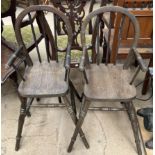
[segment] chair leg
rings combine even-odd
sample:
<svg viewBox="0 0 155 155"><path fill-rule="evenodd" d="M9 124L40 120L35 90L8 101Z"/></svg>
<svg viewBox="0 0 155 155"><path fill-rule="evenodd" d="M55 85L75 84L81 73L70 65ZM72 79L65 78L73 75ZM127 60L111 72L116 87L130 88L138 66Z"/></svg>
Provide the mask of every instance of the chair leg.
<svg viewBox="0 0 155 155"><path fill-rule="evenodd" d="M69 80L69 84L71 88L80 102L82 102L82 97L84 96L80 96L74 86L71 80Z"/></svg>
<svg viewBox="0 0 155 155"><path fill-rule="evenodd" d="M123 104L124 106L127 110L127 113L130 121L131 121L130 112L128 109L129 109L129 103L127 102L121 102L122 106Z"/></svg>
<svg viewBox="0 0 155 155"><path fill-rule="evenodd" d="M23 126L26 114L26 103L27 99L25 98L20 97L21 103L20 113L18 123L18 128L17 132L16 141L15 150L18 151L19 150L21 137Z"/></svg>
<svg viewBox="0 0 155 155"><path fill-rule="evenodd" d="M72 89L70 87L70 95L71 103L73 110L76 116L76 114L77 114L75 102L74 94Z"/></svg>
<svg viewBox="0 0 155 155"><path fill-rule="evenodd" d="M33 102L34 98L29 98L28 100L27 98L26 109L26 115L27 117L31 117L30 108Z"/></svg>
<svg viewBox="0 0 155 155"><path fill-rule="evenodd" d="M148 89L149 79L149 75L150 77L149 71L147 71L145 77L142 89L142 94L145 95Z"/></svg>
<svg viewBox="0 0 155 155"><path fill-rule="evenodd" d="M150 79L151 76L150 75L149 70L148 70L145 75L145 77L142 89L142 94L145 95L148 89L148 86ZM153 65L153 58L151 58L149 63L148 67L152 67Z"/></svg>
<svg viewBox="0 0 155 155"><path fill-rule="evenodd" d="M76 138L78 134L81 130L81 125L82 127L83 122L88 110L90 103L85 101L85 97L83 100L83 104L81 109L80 110L79 119L76 126L74 133L71 139L71 142L70 143L67 151L70 152L71 152L75 141L76 141Z"/></svg>
<svg viewBox="0 0 155 155"><path fill-rule="evenodd" d="M64 97L63 98L67 108L68 112L70 115L75 125L77 125L78 120L75 114L71 105L70 105L68 100L66 96ZM86 138L85 137L84 133L81 128L80 126L78 130L78 131L83 142L86 148L89 148L89 145ZM68 152L71 152L71 150L68 150Z"/></svg>
<svg viewBox="0 0 155 155"><path fill-rule="evenodd" d="M145 145L144 144L140 128L138 120L136 113L135 107L134 106L132 102L127 103L128 105L128 107L130 118L131 123L135 139L135 142L137 147L138 155L142 155L142 146L143 148L144 154L146 155Z"/></svg>

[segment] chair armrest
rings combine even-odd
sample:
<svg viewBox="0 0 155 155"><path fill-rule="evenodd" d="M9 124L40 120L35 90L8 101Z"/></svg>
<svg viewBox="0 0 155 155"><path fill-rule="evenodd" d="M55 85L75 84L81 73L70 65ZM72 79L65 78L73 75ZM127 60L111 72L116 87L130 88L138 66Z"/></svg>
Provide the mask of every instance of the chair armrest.
<svg viewBox="0 0 155 155"><path fill-rule="evenodd" d="M84 62L85 64L85 58L86 57L82 56L80 62L79 69L82 71L86 70L85 69Z"/></svg>
<svg viewBox="0 0 155 155"><path fill-rule="evenodd" d="M70 68L70 55L67 54L66 57L65 64L65 68L68 69Z"/></svg>
<svg viewBox="0 0 155 155"><path fill-rule="evenodd" d="M141 56L137 50L137 49L134 48L133 50L134 52L134 56L135 54L136 60L137 60L142 71L145 72L149 69L148 68L145 64Z"/></svg>
<svg viewBox="0 0 155 155"><path fill-rule="evenodd" d="M65 68L68 69L70 68L71 56L70 58L71 49L71 45L68 45L67 48L67 50L65 62Z"/></svg>
<svg viewBox="0 0 155 155"><path fill-rule="evenodd" d="M12 54L7 63L5 67L8 68L12 66L18 56L19 52L22 50L23 46L21 46L15 51L16 52Z"/></svg>
<svg viewBox="0 0 155 155"><path fill-rule="evenodd" d="M85 57L87 50L86 52L87 48L85 47L83 47L83 50L82 55L80 61L79 68L82 72L83 71L85 70L85 60L86 62Z"/></svg>
<svg viewBox="0 0 155 155"><path fill-rule="evenodd" d="M84 71L86 66L88 67L90 65L89 56L87 50L88 50L88 46L84 46L83 49L83 51L80 61L79 69L82 71Z"/></svg>

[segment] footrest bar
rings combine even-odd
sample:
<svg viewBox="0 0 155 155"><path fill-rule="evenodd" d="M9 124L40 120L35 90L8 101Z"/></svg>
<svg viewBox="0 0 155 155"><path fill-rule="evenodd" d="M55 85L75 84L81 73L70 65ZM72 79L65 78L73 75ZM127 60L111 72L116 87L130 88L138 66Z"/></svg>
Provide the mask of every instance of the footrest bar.
<svg viewBox="0 0 155 155"><path fill-rule="evenodd" d="M126 111L126 108L121 108L107 107L89 107L88 110L92 110L101 111Z"/></svg>

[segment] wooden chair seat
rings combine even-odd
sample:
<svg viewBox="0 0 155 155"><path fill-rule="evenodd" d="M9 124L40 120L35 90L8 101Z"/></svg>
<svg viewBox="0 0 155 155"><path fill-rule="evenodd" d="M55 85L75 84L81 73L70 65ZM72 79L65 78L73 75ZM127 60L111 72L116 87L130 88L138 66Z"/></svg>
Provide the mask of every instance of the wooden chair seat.
<svg viewBox="0 0 155 155"><path fill-rule="evenodd" d="M40 62L34 62L33 67L30 67L26 68L25 74L24 77L26 81L22 81L18 89L21 95L25 97L29 97L33 96L38 97L53 97L61 94L61 95L65 94L68 90L68 85L66 81L64 81L65 75L65 69L63 65L58 63L54 62L51 61L50 63L46 62L38 63Z"/></svg>
<svg viewBox="0 0 155 155"><path fill-rule="evenodd" d="M136 96L136 89L133 83L137 75L140 70L144 71L148 70L144 63L140 55L136 49L138 38L139 40L139 27L138 22L133 14L131 14L128 10L121 7L111 6L107 7L102 7L94 11L87 16L83 22L81 30L81 40L83 51L79 67L81 71L83 71L85 82L83 96L83 100L80 108L79 117L77 124L68 149L69 153L72 150L74 143L88 111L88 109L93 110L98 110L103 111L101 110L112 111L119 111L126 110L129 116L134 134L136 144L138 153L138 155L143 155L142 150L145 154L145 150L143 141L137 118L135 109L132 101ZM133 37L134 39L131 45L130 50L131 51L129 57L125 60L124 64L120 64L120 61L116 62L118 65L109 64L108 59L109 53L106 53L109 50L104 50L109 47L109 41L106 46L105 44L103 46L103 51L106 56L106 64L100 63L100 39L101 33L100 35L101 30L99 26L103 22L99 19L107 12L119 15L122 17L120 20L124 21L124 19L129 19L135 31ZM87 49L86 36L87 29L88 25L91 21L95 19L92 40L94 57L93 60L95 61L90 61ZM99 106L95 107L95 102L102 102L103 105L105 100L105 102L113 102L113 105L115 105L115 102L119 102L124 106L121 108L107 107ZM138 60L138 68L134 74L131 74L130 69L131 64L132 66L133 60ZM89 107L91 103L93 103L93 107ZM119 26L126 26L124 23ZM123 27L118 27L119 29ZM117 48L114 49L117 50Z"/></svg>
<svg viewBox="0 0 155 155"><path fill-rule="evenodd" d="M76 113L74 97L74 91L69 78L71 57L71 48L73 36L72 29L69 21L67 17L62 12L51 6L43 5L34 5L29 7L28 7L21 12L17 18L16 23L15 31L17 42L19 47L14 54L10 58L7 64L9 67L13 66L21 78L22 79L18 88L18 95L21 102L20 111L18 122L18 126L16 139L15 150L18 151L20 147L20 143L25 119L26 116L31 117L30 108L35 98L38 102L39 100L46 97L58 97L60 104L44 104L52 107L66 107L68 112L70 115L75 126L78 120ZM52 19L54 15L65 23L64 24L66 29L67 39L66 43L67 47L63 61L60 61L57 49L56 48L56 42L54 39L53 28L51 25L51 20L47 20L46 15L48 13L48 19ZM22 26L28 28L30 23L33 41L29 44L35 46L28 46L24 40L24 36L22 32ZM17 68L14 65L15 60L21 55L25 56L25 64L27 65L24 71L24 76L19 69L19 65ZM89 148L89 145L82 129L80 129L79 133L82 140L86 148ZM38 33L35 29L35 27L39 30L41 38L39 40L37 39ZM35 57L29 54L30 48L32 49L34 48L33 52ZM43 40L41 46L40 45L40 40ZM67 96L68 94L70 98L70 101ZM28 16L28 20L24 21Z"/></svg>
<svg viewBox="0 0 155 155"><path fill-rule="evenodd" d="M87 98L93 100L100 100L107 101L105 100L112 101L120 101L124 100L126 101L135 98L136 94L136 90L134 86L129 84L131 75L129 70L123 70L123 65L116 65L108 64L107 66L104 64L97 65L95 64L91 64L90 67L90 69L86 70L86 73L89 83L84 85L84 93Z"/></svg>

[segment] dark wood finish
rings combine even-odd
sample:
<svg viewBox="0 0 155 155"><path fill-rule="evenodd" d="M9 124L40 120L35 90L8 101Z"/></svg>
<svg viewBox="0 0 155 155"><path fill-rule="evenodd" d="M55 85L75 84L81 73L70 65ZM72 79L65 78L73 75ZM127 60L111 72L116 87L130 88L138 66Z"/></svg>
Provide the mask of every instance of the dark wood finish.
<svg viewBox="0 0 155 155"><path fill-rule="evenodd" d="M141 54L143 58L147 59L149 58L150 59L152 55L152 50L150 50L153 46L153 14L152 5L153 1L151 0L143 0L145 1L139 0L134 1L130 0L115 0L114 3L114 5L120 6L128 8L131 13L135 15L139 23L140 29L140 35L137 46L140 54ZM112 21L111 21L114 28L115 29L111 32L110 41L110 46L109 48L110 52L108 53L111 53L110 60L111 63L115 63L117 59L117 58L122 59L127 56L127 50L128 50L133 40L133 38L134 30L132 25L129 21L128 19L124 19L124 25L127 25L122 29L120 30L118 29L121 23L120 19L122 18L118 15L112 14ZM108 30L104 30L105 38L106 42L108 42L108 34L107 36ZM117 52L116 48L117 50L119 45L121 48ZM127 49L124 48L128 48L128 49Z"/></svg>
<svg viewBox="0 0 155 155"><path fill-rule="evenodd" d="M17 0L17 6L25 8L29 6L30 5L29 0Z"/></svg>
<svg viewBox="0 0 155 155"><path fill-rule="evenodd" d="M51 0L52 4L61 11L67 16L71 24L72 29L73 33L73 40L71 48L72 50L81 51L82 51L81 43L78 40L78 36L80 35L81 27L83 20L86 15L86 8L87 0L63 0L65 1L57 0ZM64 23L61 19L54 16L55 28L55 36L56 44L58 41L58 36L66 35L66 27ZM71 61L71 66L72 68L76 68L79 66L79 62L77 60L73 61L75 60ZM89 8L88 13L92 12L94 5L96 2L95 0L91 0ZM79 95L73 84L72 86L74 91L77 97L80 101L82 100L82 96ZM92 21L91 23L90 21L88 30L89 34L92 34L93 26ZM57 45L57 50L60 52L64 52L66 51L66 47L65 49L60 49ZM100 4L102 7L102 5L106 5L106 2L102 0ZM93 48L92 47L91 44L88 48L89 49ZM92 52L92 54L92 59L94 56Z"/></svg>
<svg viewBox="0 0 155 155"><path fill-rule="evenodd" d="M89 82L90 84L85 85L84 88L84 92L88 99L93 100L112 101L127 100L131 100L135 98L136 96L136 90L134 86L132 85L130 85L131 76L131 72L128 70L123 70L123 65L118 65L108 64L107 66L104 64L97 65L91 64L90 67L90 69L86 70L86 74Z"/></svg>
<svg viewBox="0 0 155 155"><path fill-rule="evenodd" d="M48 5L49 4L49 0L17 0L17 4L20 8L21 7L25 8L31 5L40 5L40 4L44 5Z"/></svg>
<svg viewBox="0 0 155 155"><path fill-rule="evenodd" d="M19 71L22 80L18 88L19 97L21 101L21 108L19 117L17 134L15 150L19 150L20 144L21 136L25 118L26 116L30 116L29 110L34 98L40 99L44 97L56 97L63 98L65 106L66 106L69 113L74 124L76 125L78 119L75 112L75 103L73 93L71 93L71 104L66 96L67 96L69 92L73 91L69 84L70 59L71 55L70 53L72 41L72 35L71 26L69 21L63 13L59 11L55 8L48 6L35 5L25 9L18 17L16 23L16 27L15 31L17 40L19 46L19 50L18 50L12 55L7 64L9 66L15 66L14 64L17 58L22 55L25 56L25 61L27 65L24 73L24 77ZM55 47L55 41L51 29L45 15L48 11L48 16L55 14L56 15L63 20L66 26L66 31L68 36L66 56L63 64L58 61L57 50ZM38 57L39 58L34 61L29 54L29 48L25 45L21 31L24 17L27 16L31 27L33 39L33 45L35 45L35 49L32 51L35 52L35 50ZM40 43L37 39L36 33L34 27L34 21L36 26L38 26L38 28L42 37L45 47L42 51L39 48L39 43ZM89 145L81 128L79 133L84 144L86 148L89 148ZM34 18L32 21L32 16L31 12L35 12ZM45 52L46 58L42 57L42 53L40 52ZM15 68L18 70L18 67Z"/></svg>
<svg viewBox="0 0 155 155"><path fill-rule="evenodd" d="M118 59L126 59L129 52L129 47L132 41L133 40L128 39L130 40L125 40L121 41L123 42L120 46L122 47L120 48L119 49L117 54L117 52L113 53L113 56L111 56L111 63L116 61ZM144 37L143 39L140 39L139 42L139 47L137 47L137 49L141 55L143 59L149 59L151 58L153 53L152 52L153 48L152 50L152 46L148 46L145 44L143 44L143 41L149 42L150 45L150 43L152 40L153 39L149 40L149 38L146 38L146 40L145 39ZM109 49L111 52L112 48L113 47L113 50L117 48L114 48L113 45L114 47L113 43L114 45L113 39L114 41L113 37L114 39L114 30L115 29L111 30L111 34L110 38L111 38L109 42ZM105 39L105 42L109 41L108 40L108 35L109 33L107 29L104 29L103 31ZM106 51L106 47L105 50L103 51ZM104 58L102 59L105 59L105 55ZM116 42L114 43L119 43L117 42ZM103 60L102 60L103 62L105 61ZM106 44L105 46L107 46Z"/></svg>
<svg viewBox="0 0 155 155"><path fill-rule="evenodd" d="M18 121L18 130L16 138L16 141L15 150L18 150L20 146L21 135L22 133L24 123L26 115L26 110L27 104L26 106L27 100L28 99L20 97L20 94L19 97L21 101L20 113Z"/></svg>
<svg viewBox="0 0 155 155"><path fill-rule="evenodd" d="M70 2L67 0L62 1L58 0L54 0L53 2L52 0L53 5L60 10L68 17L72 27L73 34L73 38L72 49L76 49L80 50L81 48L78 42L77 37L79 34L81 29L82 21L84 17L85 13L84 7L86 4L86 0L78 1L73 0ZM66 34L66 28L64 24L61 19L55 18L55 27L57 27L56 30L58 35L62 35ZM57 35L56 36L57 38Z"/></svg>
<svg viewBox="0 0 155 155"><path fill-rule="evenodd" d="M153 42L153 37L152 39L153 33L153 11L151 10L134 10L130 12L133 13L136 17L139 22L140 28L140 38L139 38L137 47L139 47L139 52L145 59L145 54L147 58L152 56L152 52L149 52L152 50L147 50L147 48L152 48ZM118 55L116 51L115 53L115 49L117 49L118 44L120 44L121 47L130 47L131 43L133 40L133 28L131 24L131 22L130 24L127 18L126 21L123 23L127 26L122 30L122 34L121 38L120 43L118 43L117 39L119 34L118 33L120 32L116 31L117 27L115 27L114 32L114 38L111 49L111 58L110 60L112 63L116 61L117 58L115 57L121 57L121 53L125 54L124 49L119 48ZM116 21L117 23L121 23L117 20ZM144 48L146 49L143 49Z"/></svg>
<svg viewBox="0 0 155 155"><path fill-rule="evenodd" d="M43 63L35 62L33 62L33 66L31 67L26 68L24 77L26 81L22 81L18 89L19 93L24 97L53 97L59 95L63 96L63 95L67 93L68 89L68 84L64 81L65 77L65 69L63 65L52 61L49 63L45 61L41 62ZM36 81L37 78L37 83Z"/></svg>
<svg viewBox="0 0 155 155"><path fill-rule="evenodd" d="M120 0L122 1L118 0L114 0L114 4L120 6L123 4L125 8L148 8L152 7L153 3L153 1L151 0L134 0L136 1L128 0Z"/></svg>
<svg viewBox="0 0 155 155"><path fill-rule="evenodd" d="M2 60L1 63L1 84L2 84L9 78L10 78L14 81L16 86L18 86L18 81L16 72L14 67L7 67L7 63L9 59L12 55L12 54L16 53L17 50L18 52L18 47L14 44L16 43L12 43L8 42L2 35L1 40L1 52L2 50L1 55ZM34 22L35 14L32 14L32 20L24 19L21 24L21 28L28 26L33 22ZM22 54L21 56L17 58L17 59L14 63L15 67L17 67L22 63L24 62L25 58L24 54L23 56ZM35 48L35 44L33 41L28 45L27 46L27 51L30 52ZM39 43L42 39L43 38L42 34L40 35L36 38L36 42ZM11 6L11 10L13 11L13 8L16 9L13 7ZM14 4L13 4L10 5L15 5L15 2ZM8 12L11 14L11 11ZM2 28L3 30L3 26L2 24ZM14 22L16 21L12 22L15 24ZM6 15L8 14L7 12ZM12 1L10 2L12 3Z"/></svg>
<svg viewBox="0 0 155 155"><path fill-rule="evenodd" d="M86 16L86 12L85 7L87 3L87 0L69 0L71 1L65 0L64 1L58 0L52 0L54 1L50 1L53 3L54 7L58 8L61 11L67 16L70 22L72 27L73 35L72 50L76 49L77 50L82 50L80 43L78 41L78 35L80 34L81 28L82 23L85 16ZM58 18L55 17L55 24L56 30L55 28L55 33L56 41L58 35L65 35L66 33L66 27L62 21ZM92 12L94 5L96 2L95 0L91 0L89 8L88 13ZM88 27L89 34L92 34L92 28L93 30L92 22L89 23L89 29ZM100 6L105 5L106 5L105 1L101 0ZM60 51L64 51L67 49L57 49ZM89 48L91 48L90 46Z"/></svg>
<svg viewBox="0 0 155 155"><path fill-rule="evenodd" d="M10 4L11 2L10 7L6 12L1 13L1 18L5 18L6 17L11 16L11 20L12 20L13 27L15 27L16 17L16 0L10 0ZM3 2L3 1L2 0L2 2Z"/></svg>
<svg viewBox="0 0 155 155"><path fill-rule="evenodd" d="M151 0L143 0L145 1L139 0L134 0L136 1L128 0L115 0L113 5L122 6L128 9L129 9L130 12L135 15L139 23L140 29L140 36L138 42L137 49L138 51L144 59L152 59L153 43L153 8L152 10L153 5L153 1ZM113 32L112 30L111 32L109 48L108 48L110 55L110 61L111 63L115 63L117 59L124 59L128 56L129 48L133 40L133 38L134 30L132 25L129 21L129 19L125 19L124 24L125 25L121 32L119 30L119 26L121 22L120 19L121 18L119 15L117 16L114 14L112 14L112 24L114 28ZM108 30L104 30L105 41L108 42ZM143 86L142 94L145 94L144 88ZM105 46L103 50L107 51L107 47L106 49ZM102 61L105 61L105 56L104 56ZM120 46L119 50L115 50L118 49L118 46ZM147 86L145 85L145 87L149 87ZM147 83L146 81L145 84Z"/></svg>
<svg viewBox="0 0 155 155"><path fill-rule="evenodd" d="M119 6L132 9L141 8L139 9L152 8L153 4L153 1L151 0L134 0L136 1L130 0L113 0L113 2L112 2L114 6ZM112 17L111 24L112 22L112 27L114 27L115 19L115 14L112 13Z"/></svg>
<svg viewBox="0 0 155 155"><path fill-rule="evenodd" d="M149 82L151 77L149 71L149 69L146 73L144 80L143 86L142 89L142 94L145 95L147 93L148 87ZM153 55L152 58L150 60L148 67L153 67Z"/></svg>
<svg viewBox="0 0 155 155"><path fill-rule="evenodd" d="M143 71L147 71L147 67L144 64L142 58L136 49L138 38L139 40L139 29L138 22L133 14L132 14L125 9L120 7L108 6L110 7L102 7L94 11L87 16L84 21L81 30L81 39L83 50L80 65L80 70L84 72L85 76L86 82L84 86L84 95L83 102L81 105L79 116L79 121L78 121L67 152L71 151L79 131L83 123L85 117L89 108L91 101L98 101L105 102L103 101L109 102L107 101L114 102L120 102L125 107L121 109L114 109L108 108L105 110L113 110L113 111L126 109L129 115L134 135L137 148L138 155L142 155L142 152L146 153L144 145L135 110L132 101L136 96L136 89L133 84L133 82L140 69ZM129 54L123 66L120 64L114 65L116 64L108 64L108 61L104 64L100 64L100 61L98 60L99 52L99 26L96 26L100 24L99 16L108 12L116 14L119 13L120 16L123 17L127 16L131 21L135 29L134 40L131 45ZM95 24L96 31L94 28L93 36L95 43L95 47L93 49L96 54L96 63L91 64L88 58L88 54L86 48L86 28L89 23L95 16L96 18ZM132 78L131 76L129 68L135 58L138 62L139 67ZM101 110L98 107L97 110Z"/></svg>
<svg viewBox="0 0 155 155"><path fill-rule="evenodd" d="M7 68L7 66L6 65L11 55L15 52L16 48L14 44L13 46L13 43L7 42L2 36L1 45L1 84L5 84L3 83L9 78L10 78L15 82L16 86L18 85L17 80L18 82L17 77L14 67L13 69L13 67ZM15 66L21 65L20 64L24 61L20 58L19 58L15 61L14 65L15 63Z"/></svg>
<svg viewBox="0 0 155 155"><path fill-rule="evenodd" d="M143 0L145 1L139 0L134 0L136 1L128 0L114 0L114 5L121 6L125 7L125 8L129 9L130 12L135 15L139 23L140 29L140 37L138 41L137 49L141 55L144 59L152 59L153 43L153 8L152 10L153 5L153 1L151 0ZM134 30L132 25L127 18L124 22L125 27L121 31L120 33L119 28L119 26L121 22L120 19L121 17L118 15L117 17L113 12L112 17L112 21L111 21L114 28L115 29L111 31L111 34L109 38L110 41L108 49L110 54L110 61L111 63L115 63L117 59L124 59L128 56L129 48L133 40L133 38ZM108 41L108 30L109 29L105 30L104 31L105 42L109 42ZM105 51L107 50L106 43L105 43L105 47L102 49ZM103 56L103 60L102 61L104 62L106 58L105 57L107 56ZM143 94L145 94L144 88L143 86L142 93ZM145 85L147 82L144 83L145 87L149 87ZM115 50L118 49L118 46L120 46L119 50Z"/></svg>

